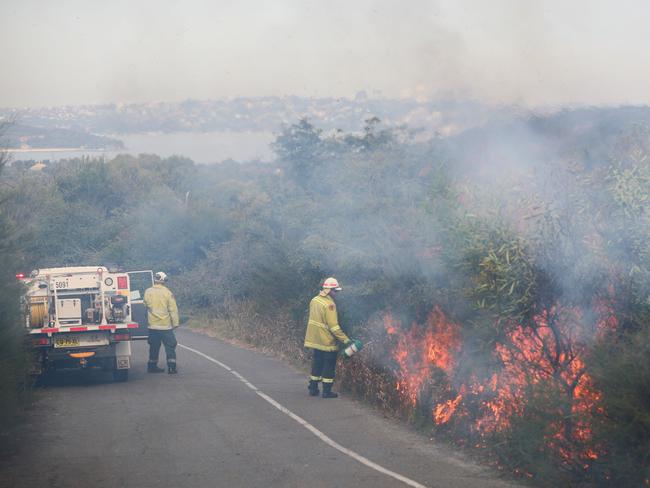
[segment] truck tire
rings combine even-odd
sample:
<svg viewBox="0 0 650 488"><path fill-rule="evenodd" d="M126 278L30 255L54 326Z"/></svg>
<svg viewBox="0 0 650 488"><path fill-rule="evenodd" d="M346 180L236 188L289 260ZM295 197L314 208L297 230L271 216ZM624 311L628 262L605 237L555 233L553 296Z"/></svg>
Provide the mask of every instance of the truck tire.
<svg viewBox="0 0 650 488"><path fill-rule="evenodd" d="M116 369L114 370L113 371L113 380L116 382L125 382L128 380L128 376L129 370L127 369L122 369L118 370Z"/></svg>

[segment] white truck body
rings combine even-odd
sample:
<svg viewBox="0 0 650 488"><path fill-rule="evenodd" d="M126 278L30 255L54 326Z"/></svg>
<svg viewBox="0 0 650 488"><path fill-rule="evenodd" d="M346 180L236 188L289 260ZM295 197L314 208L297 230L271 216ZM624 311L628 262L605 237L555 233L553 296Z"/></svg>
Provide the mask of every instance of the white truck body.
<svg viewBox="0 0 650 488"><path fill-rule="evenodd" d="M28 289L23 297L25 309L26 330L35 354L33 372L37 374L55 369L99 367L106 371L112 371L115 381L126 381L131 364L131 346L132 334L140 326L132 320L132 301L141 301L140 291L131 291L129 272L113 272L103 266L84 266L41 269L33 271L30 276L22 279Z"/></svg>

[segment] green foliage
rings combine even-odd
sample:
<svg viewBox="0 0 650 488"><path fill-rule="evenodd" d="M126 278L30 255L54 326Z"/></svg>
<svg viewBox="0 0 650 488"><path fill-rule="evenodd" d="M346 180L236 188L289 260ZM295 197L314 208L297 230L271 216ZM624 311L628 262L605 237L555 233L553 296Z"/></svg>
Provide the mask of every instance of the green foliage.
<svg viewBox="0 0 650 488"><path fill-rule="evenodd" d="M595 345L588 359L589 372L593 375L596 387L602 392L603 409L599 414L594 435L597 444L603 446L604 456L598 460L596 466L601 476L609 478L614 486L641 486L644 480L650 479L650 327L647 322L642 330L625 334L619 338L608 336Z"/></svg>
<svg viewBox="0 0 650 488"><path fill-rule="evenodd" d="M24 406L28 392L28 366L27 353L23 346L24 334L20 312L20 286L15 277L15 264L19 258L19 245L15 231L6 214L6 194L0 194L0 199L4 200L0 207L0 431L4 432L15 422L16 416ZM0 171L5 162L3 153L0 153Z"/></svg>
<svg viewBox="0 0 650 488"><path fill-rule="evenodd" d="M311 176L315 168L322 163L322 156L324 145L321 136L322 131L313 126L307 119L302 119L296 124L292 125L286 129L279 135L274 144L274 149L281 159L285 161L289 164L289 168L295 178L301 183L306 182Z"/></svg>
<svg viewBox="0 0 650 488"><path fill-rule="evenodd" d="M449 257L450 262L469 277L470 283L466 293L474 300L477 309L488 311L499 322L508 320L519 323L524 321L535 313L535 300L538 296L537 282L540 278L534 266L529 243L499 223L495 223L467 216L447 234L454 240L455 244L449 243L447 247L449 253L459 253Z"/></svg>

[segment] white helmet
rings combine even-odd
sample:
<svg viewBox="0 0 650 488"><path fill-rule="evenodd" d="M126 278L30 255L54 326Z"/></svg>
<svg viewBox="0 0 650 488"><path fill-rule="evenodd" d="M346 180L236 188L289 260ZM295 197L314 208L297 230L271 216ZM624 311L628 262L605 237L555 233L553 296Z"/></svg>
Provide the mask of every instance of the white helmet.
<svg viewBox="0 0 650 488"><path fill-rule="evenodd" d="M160 282L166 282L167 280L167 274L161 271L154 273L154 280Z"/></svg>
<svg viewBox="0 0 650 488"><path fill-rule="evenodd" d="M328 277L324 282L322 286L323 289L333 289L337 291L343 290L342 289L335 277Z"/></svg>

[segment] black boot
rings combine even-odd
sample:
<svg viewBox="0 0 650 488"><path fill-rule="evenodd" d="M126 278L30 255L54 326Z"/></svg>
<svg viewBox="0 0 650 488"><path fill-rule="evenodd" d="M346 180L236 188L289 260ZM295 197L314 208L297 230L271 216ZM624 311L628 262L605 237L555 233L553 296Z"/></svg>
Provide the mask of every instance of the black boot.
<svg viewBox="0 0 650 488"><path fill-rule="evenodd" d="M338 394L334 392L331 391L333 383L323 383L323 387L322 398L337 398Z"/></svg>
<svg viewBox="0 0 650 488"><path fill-rule="evenodd" d="M178 371L177 370L176 363L168 363L168 374L177 374Z"/></svg>
<svg viewBox="0 0 650 488"><path fill-rule="evenodd" d="M320 393L318 386L319 381L311 380L310 379L308 389L310 397L311 396L318 396Z"/></svg>
<svg viewBox="0 0 650 488"><path fill-rule="evenodd" d="M156 363L149 362L147 366L147 372L150 373L161 373L165 371L163 368L159 368Z"/></svg>

